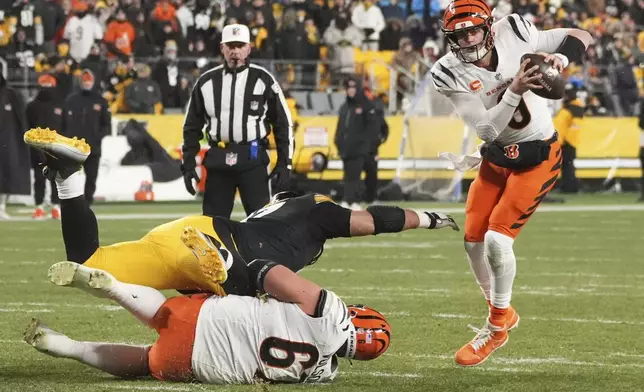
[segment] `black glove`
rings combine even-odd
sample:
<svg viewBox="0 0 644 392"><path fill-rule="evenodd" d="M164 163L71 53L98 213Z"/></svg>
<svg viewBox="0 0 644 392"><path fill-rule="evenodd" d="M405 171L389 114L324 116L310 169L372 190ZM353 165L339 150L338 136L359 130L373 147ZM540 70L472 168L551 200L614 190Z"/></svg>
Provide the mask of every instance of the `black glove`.
<svg viewBox="0 0 644 392"><path fill-rule="evenodd" d="M282 164L277 164L271 173L270 178L272 185L272 193L274 194L283 191L289 190L290 186L290 175L291 173L287 166Z"/></svg>
<svg viewBox="0 0 644 392"><path fill-rule="evenodd" d="M364 33L367 39L368 37L369 39L369 36L375 32L375 30L371 28L366 28L364 29Z"/></svg>
<svg viewBox="0 0 644 392"><path fill-rule="evenodd" d="M187 170L183 170L183 174L184 182L186 189L191 195L195 195L196 191L194 187L193 186L192 180L195 180L198 184L200 180L200 179L196 172L195 168Z"/></svg>

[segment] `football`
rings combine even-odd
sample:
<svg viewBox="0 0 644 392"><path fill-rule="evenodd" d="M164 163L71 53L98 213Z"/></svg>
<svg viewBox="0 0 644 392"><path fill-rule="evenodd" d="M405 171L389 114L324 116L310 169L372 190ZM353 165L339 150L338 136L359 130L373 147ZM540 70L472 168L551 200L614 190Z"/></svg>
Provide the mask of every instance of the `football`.
<svg viewBox="0 0 644 392"><path fill-rule="evenodd" d="M542 73L542 77L539 83L544 87L540 89L530 89L533 93L544 98L554 100L563 98L565 91L565 82L562 76L558 70L551 66L551 63L547 63L544 61L545 57L541 55L532 53L522 55L521 59L521 63L527 59L530 61L526 67L528 69L536 65L540 66L537 72Z"/></svg>

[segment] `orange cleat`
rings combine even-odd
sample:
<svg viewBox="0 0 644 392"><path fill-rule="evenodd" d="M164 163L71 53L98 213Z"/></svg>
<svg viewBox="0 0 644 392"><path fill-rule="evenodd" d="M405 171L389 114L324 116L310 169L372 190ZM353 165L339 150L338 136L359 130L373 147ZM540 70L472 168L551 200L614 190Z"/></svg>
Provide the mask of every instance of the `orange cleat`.
<svg viewBox="0 0 644 392"><path fill-rule="evenodd" d="M34 211L32 215L32 218L35 220L42 220L47 218L47 215L44 209L40 207L37 207Z"/></svg>
<svg viewBox="0 0 644 392"><path fill-rule="evenodd" d="M472 340L456 352L455 359L456 363L461 366L475 366L484 362L492 353L506 344L508 340L508 334L506 328L497 327L491 324L488 319L485 327L480 329L469 326L477 334Z"/></svg>
<svg viewBox="0 0 644 392"><path fill-rule="evenodd" d="M520 319L519 315L518 314L515 309L511 306L510 305L506 318L506 322L505 326L508 332L509 331L518 327Z"/></svg>
<svg viewBox="0 0 644 392"><path fill-rule="evenodd" d="M53 206L51 212L51 218L56 220L60 220L61 219L61 215L60 208L56 206Z"/></svg>

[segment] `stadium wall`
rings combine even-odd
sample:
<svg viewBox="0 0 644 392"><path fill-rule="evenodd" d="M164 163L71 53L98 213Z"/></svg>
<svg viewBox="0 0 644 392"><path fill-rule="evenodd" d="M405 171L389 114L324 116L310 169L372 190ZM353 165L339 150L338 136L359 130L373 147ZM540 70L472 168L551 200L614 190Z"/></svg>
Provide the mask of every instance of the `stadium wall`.
<svg viewBox="0 0 644 392"><path fill-rule="evenodd" d="M96 193L96 200L115 201L146 200L147 196L156 201L169 201L192 200L196 198L185 191L182 178L162 183L153 181L152 170L147 166L120 166L121 160L130 149L126 137L119 134L127 120L132 119L145 123L148 131L174 158L180 158L183 115L128 115L120 114L113 117L112 135L104 139ZM402 116L392 116L387 118L390 129L389 139L380 147L380 180L389 181L394 177L399 162L403 164L402 178L426 178L449 179L455 174L449 167L450 163L437 159L437 153L445 151L459 153L464 140L464 124L458 118L438 117L421 117L411 118L408 124L409 134L405 146L403 159L399 161L400 144L404 128ZM576 165L578 177L588 181L610 178L638 178L641 174L638 157L639 147L639 130L636 118L590 118L583 121ZM300 125L295 135L296 146L294 156L295 168L300 174L296 177L309 181L309 186L316 191L327 192L342 179L342 166L333 142L337 120L335 116L318 116L314 117L300 117ZM317 152L329 157L328 169L322 172L310 172L310 158ZM29 205L33 204L33 196L12 196L11 202ZM472 170L463 176L466 185L476 174ZM271 158L275 161L276 155L274 151Z"/></svg>
<svg viewBox="0 0 644 392"><path fill-rule="evenodd" d="M613 177L634 178L641 176L638 157L640 132L636 118L586 118L581 126L580 139L575 163L579 178L605 179L613 170ZM410 136L405 147L405 163L407 170L411 170L411 161L414 160L414 170L432 170L439 176L443 171L445 175L450 175L449 162L436 159L439 152L459 152L462 144L464 124L460 119L445 117L417 117L409 119ZM294 160L301 171L308 171L308 160L314 151L322 153L330 158L328 170L321 173L309 173L308 178L316 180L340 180L342 165L333 142L337 120L336 116L318 116L314 117L300 117L300 125L295 135L295 147ZM168 151L178 158L182 139L181 131L183 120L183 115L152 116L148 115L115 115L114 136L119 132L116 123L126 121L131 118L147 123L148 132ZM403 116L391 116L386 118L390 128L390 138L380 147L380 178L388 180L393 178L397 165L403 129ZM466 179L474 179L475 171L464 174Z"/></svg>

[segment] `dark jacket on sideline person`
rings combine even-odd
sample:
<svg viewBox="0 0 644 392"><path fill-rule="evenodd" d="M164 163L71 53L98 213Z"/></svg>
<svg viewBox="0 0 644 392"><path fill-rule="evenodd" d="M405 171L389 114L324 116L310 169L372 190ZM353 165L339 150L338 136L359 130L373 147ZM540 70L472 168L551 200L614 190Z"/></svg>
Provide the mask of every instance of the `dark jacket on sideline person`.
<svg viewBox="0 0 644 392"><path fill-rule="evenodd" d="M335 138L335 143L338 149L340 156L344 159L368 155L374 142L378 136L379 131L378 126L381 125L377 120L376 110L371 101L367 99L362 89L358 88L356 94L352 99L348 97L344 104L340 107Z"/></svg>
<svg viewBox="0 0 644 392"><path fill-rule="evenodd" d="M19 92L7 86L6 81L0 72L0 189L0 194L18 194L29 195L31 191L30 164L30 155L28 147L23 140L23 136L28 127L25 114L25 105L22 97Z"/></svg>
<svg viewBox="0 0 644 392"><path fill-rule="evenodd" d="M109 134L111 126L111 114L108 103L96 89L88 91L84 90L70 95L64 102L64 107L63 124L61 133L69 137L76 136L80 138L85 138L92 148L92 155L101 155L101 144L103 137Z"/></svg>

